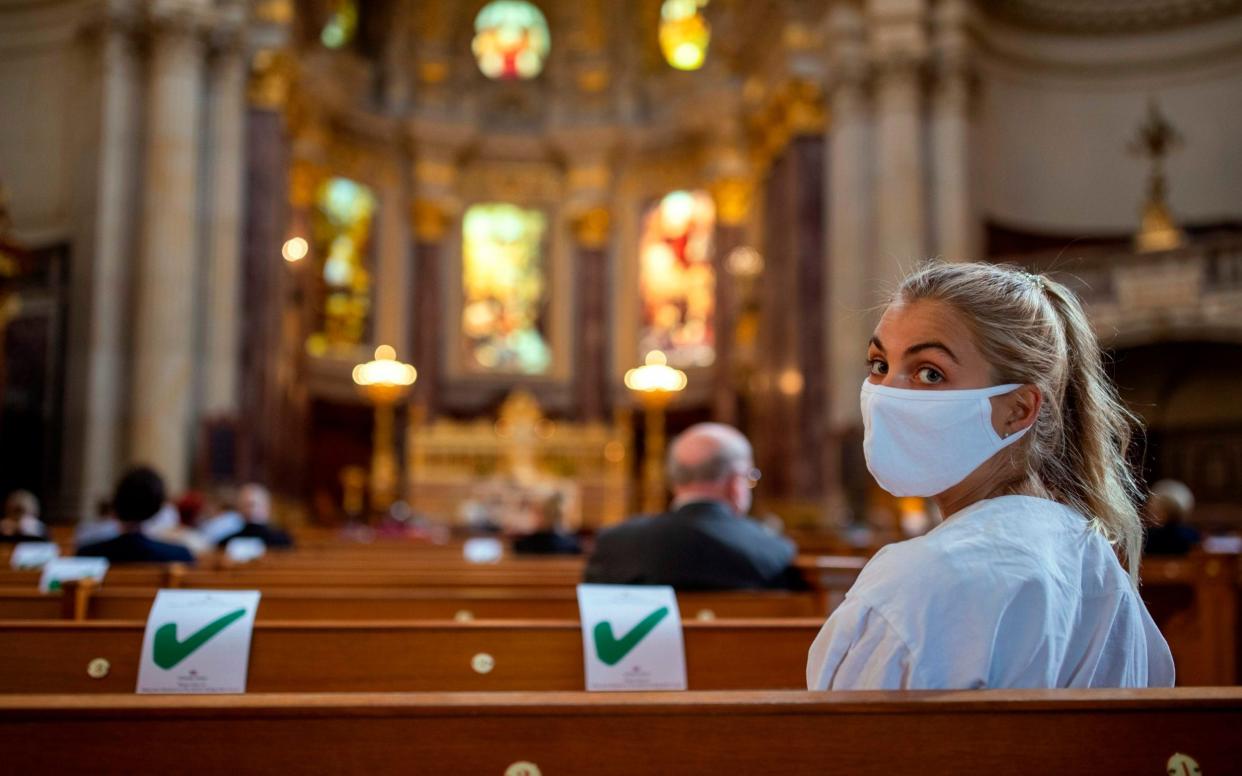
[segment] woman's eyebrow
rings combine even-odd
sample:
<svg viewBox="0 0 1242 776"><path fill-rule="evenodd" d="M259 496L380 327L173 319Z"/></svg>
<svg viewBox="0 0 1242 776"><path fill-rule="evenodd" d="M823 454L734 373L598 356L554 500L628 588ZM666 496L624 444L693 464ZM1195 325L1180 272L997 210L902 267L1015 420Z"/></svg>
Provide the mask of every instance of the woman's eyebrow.
<svg viewBox="0 0 1242 776"><path fill-rule="evenodd" d="M869 344L875 347L881 351L885 351L885 349L881 342L877 337L873 335L870 339Z"/></svg>
<svg viewBox="0 0 1242 776"><path fill-rule="evenodd" d="M945 345L938 341L929 341L913 345L906 350L905 355L910 356L915 354L923 350L932 349L941 350L956 363L960 365L960 361L952 351Z"/></svg>

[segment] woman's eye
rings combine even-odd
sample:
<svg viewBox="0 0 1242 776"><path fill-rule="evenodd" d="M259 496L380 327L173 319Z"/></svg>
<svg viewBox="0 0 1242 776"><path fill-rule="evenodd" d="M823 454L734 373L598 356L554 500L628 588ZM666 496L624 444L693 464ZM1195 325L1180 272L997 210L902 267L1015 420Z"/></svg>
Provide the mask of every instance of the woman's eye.
<svg viewBox="0 0 1242 776"><path fill-rule="evenodd" d="M944 381L944 376L937 370L931 367L923 367L916 372L916 376L920 382L928 384L936 384Z"/></svg>
<svg viewBox="0 0 1242 776"><path fill-rule="evenodd" d="M882 376L887 374L888 368L887 364L883 361L879 359L872 359L868 361L869 371L872 376Z"/></svg>

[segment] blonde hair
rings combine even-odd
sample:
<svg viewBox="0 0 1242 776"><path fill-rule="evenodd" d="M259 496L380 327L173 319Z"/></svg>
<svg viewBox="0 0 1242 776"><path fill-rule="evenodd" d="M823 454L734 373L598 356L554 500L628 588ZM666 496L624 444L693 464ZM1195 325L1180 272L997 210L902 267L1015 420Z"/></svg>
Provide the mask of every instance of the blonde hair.
<svg viewBox="0 0 1242 776"><path fill-rule="evenodd" d="M1117 548L1133 582L1137 586L1143 527L1138 508L1142 495L1138 480L1126 458L1138 420L1122 403L1104 368L1100 347L1081 304L1071 289L1049 278L998 264L931 262L904 280L895 296L900 301L935 300L949 305L964 317L992 370L997 384L1018 383L1035 385L1044 399L1034 426L1020 446L1026 455L1024 471L1011 483L1010 491L1051 498L1079 512Z"/></svg>

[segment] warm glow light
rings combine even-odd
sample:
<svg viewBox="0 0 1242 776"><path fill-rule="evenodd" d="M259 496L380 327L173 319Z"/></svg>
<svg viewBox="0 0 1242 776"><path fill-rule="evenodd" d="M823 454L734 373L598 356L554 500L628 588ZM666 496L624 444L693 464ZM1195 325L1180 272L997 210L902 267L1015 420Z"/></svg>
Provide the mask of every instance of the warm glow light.
<svg viewBox="0 0 1242 776"><path fill-rule="evenodd" d="M680 370L667 366L667 358L663 352L657 350L647 353L644 366L628 370L625 375L624 381L627 388L635 391L647 393L672 393L682 391L687 386L687 375Z"/></svg>
<svg viewBox="0 0 1242 776"><path fill-rule="evenodd" d="M287 261L293 263L305 258L309 250L309 244L303 237L293 237L286 241L283 245L281 250L283 258Z"/></svg>
<svg viewBox="0 0 1242 776"><path fill-rule="evenodd" d="M711 34L710 26L702 11L709 0L665 0L661 8L661 18L658 34L660 47L666 61L673 68L685 71L698 70L704 63L707 55Z"/></svg>
<svg viewBox="0 0 1242 776"><path fill-rule="evenodd" d="M402 387L411 385L417 380L417 372L413 366L395 360L395 350L390 346L382 345L376 348L374 360L356 365L352 373L353 381L360 386L383 386Z"/></svg>
<svg viewBox="0 0 1242 776"><path fill-rule="evenodd" d="M481 72L488 78L502 80L532 79L541 73L550 47L550 34L546 19L540 10L530 3L519 0L496 0L482 7L475 20L475 35L472 42L472 49Z"/></svg>

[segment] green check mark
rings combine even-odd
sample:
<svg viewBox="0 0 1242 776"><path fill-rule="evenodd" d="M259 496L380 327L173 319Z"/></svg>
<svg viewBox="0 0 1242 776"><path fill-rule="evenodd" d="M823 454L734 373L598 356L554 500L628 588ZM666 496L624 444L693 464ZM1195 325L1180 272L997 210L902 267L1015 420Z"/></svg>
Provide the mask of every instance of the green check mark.
<svg viewBox="0 0 1242 776"><path fill-rule="evenodd" d="M594 629L596 651L600 660L608 666L615 665L637 646L669 612L668 607L660 607L637 624L619 640L615 637L610 623L606 621L599 622Z"/></svg>
<svg viewBox="0 0 1242 776"><path fill-rule="evenodd" d="M247 610L243 608L224 615L206 625L182 641L177 640L176 623L168 623L159 627L155 634L153 644L153 658L156 665L165 670L171 669L231 624L244 616Z"/></svg>

